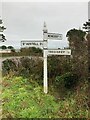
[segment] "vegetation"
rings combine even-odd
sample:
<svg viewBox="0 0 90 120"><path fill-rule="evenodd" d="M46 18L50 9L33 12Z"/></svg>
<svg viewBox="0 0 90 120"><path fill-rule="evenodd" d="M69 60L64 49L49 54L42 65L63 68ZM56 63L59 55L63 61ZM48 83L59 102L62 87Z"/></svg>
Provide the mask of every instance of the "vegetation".
<svg viewBox="0 0 90 120"><path fill-rule="evenodd" d="M83 24L83 29L84 29L88 32L90 32L90 19L87 20L89 21Z"/></svg>
<svg viewBox="0 0 90 120"><path fill-rule="evenodd" d="M8 59L4 61L3 60L2 69L2 75L4 76L12 73L12 75L19 76L19 75L23 76L27 78L31 77L38 82L41 82L42 85L43 73L43 63L42 59L36 57L32 58L28 57L20 57L22 58L18 58Z"/></svg>
<svg viewBox="0 0 90 120"><path fill-rule="evenodd" d="M2 82L3 88L2 96L3 102L2 101L3 105L2 104L3 111L3 118L88 118L88 107L86 103L87 97L85 92L87 88L87 83L83 84L83 86L81 86L81 90L77 91L77 93L75 93L69 92L67 97L64 99L57 99L52 95L50 93L48 94L44 94L43 91L42 86L41 86L36 82L32 80L34 79L29 79L21 77L12 77L8 76L3 78L3 84Z"/></svg>
<svg viewBox="0 0 90 120"><path fill-rule="evenodd" d="M14 49L14 47L12 46L7 46L3 45L1 46L0 47L2 49Z"/></svg>
<svg viewBox="0 0 90 120"><path fill-rule="evenodd" d="M8 46L7 48L12 50L13 49L15 48L12 46Z"/></svg>
<svg viewBox="0 0 90 120"><path fill-rule="evenodd" d="M4 45L0 47L2 50L6 50L8 48Z"/></svg>
<svg viewBox="0 0 90 120"><path fill-rule="evenodd" d="M85 31L73 29L67 32L67 36L69 41L69 46L72 52L72 56L52 56L48 57L48 73L49 93L44 95L42 85L43 87L43 60L41 56L42 56L42 51L41 49L31 48L22 48L19 53L13 52L9 55L17 56L15 55L22 56L30 56L28 57L23 57L4 60L2 65L3 85L2 95L3 103L3 118L88 118L90 107L89 91L90 91L89 85L90 83L88 79L88 57L87 42L84 37L85 37Z"/></svg>
<svg viewBox="0 0 90 120"><path fill-rule="evenodd" d="M11 53L3 53L2 56L3 57L16 56L42 56L43 54L42 53L42 49L33 47L31 48L21 48L20 51L16 52L16 51L12 46L8 46L9 49L11 49Z"/></svg>
<svg viewBox="0 0 90 120"><path fill-rule="evenodd" d="M64 84L64 88L65 87L68 89L74 88L78 82L77 79L78 81L78 76L72 73L68 72L68 73L63 74L65 75L58 76L56 77L55 84L58 86L60 86L60 84Z"/></svg>
<svg viewBox="0 0 90 120"><path fill-rule="evenodd" d="M88 46L87 46L88 44L86 40L85 39L85 35L86 33L84 31L75 29L70 29L72 30L68 31L66 36L68 37L69 45L70 49L71 47L72 55L71 62L72 68L71 68L73 72L74 73L78 75L79 79L79 80L88 79L87 77L88 71Z"/></svg>

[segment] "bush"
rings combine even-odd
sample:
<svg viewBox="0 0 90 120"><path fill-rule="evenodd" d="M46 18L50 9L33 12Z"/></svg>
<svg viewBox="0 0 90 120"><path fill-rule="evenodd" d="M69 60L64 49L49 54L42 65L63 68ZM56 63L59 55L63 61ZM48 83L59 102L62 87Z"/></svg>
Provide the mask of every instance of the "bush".
<svg viewBox="0 0 90 120"><path fill-rule="evenodd" d="M68 88L66 89L70 89L74 87L75 87L78 81L78 76L75 74L69 72L67 73L63 74L65 75L58 76L56 77L55 82L56 86L64 85L64 87Z"/></svg>
<svg viewBox="0 0 90 120"><path fill-rule="evenodd" d="M8 60L3 61L2 68L2 74L5 75L10 73L10 71L15 72L16 71L16 67L15 63L11 60L7 59Z"/></svg>
<svg viewBox="0 0 90 120"><path fill-rule="evenodd" d="M2 48L1 49L5 50L6 49L8 48L4 45L0 47Z"/></svg>
<svg viewBox="0 0 90 120"><path fill-rule="evenodd" d="M29 77L35 79L33 80L37 80L40 84L42 84L43 74L43 67L42 60L38 58L34 58L22 57L23 58L18 58L8 59L4 61L3 62L2 67L2 71L3 75L5 75L10 74L10 76L12 72L12 75L17 75L17 76L21 75L21 76L29 78Z"/></svg>
<svg viewBox="0 0 90 120"><path fill-rule="evenodd" d="M21 48L20 51L19 55L28 56L42 56L43 51L41 50L43 49L32 47L28 48Z"/></svg>
<svg viewBox="0 0 90 120"><path fill-rule="evenodd" d="M43 73L42 75L43 68L42 70L43 67L42 62L42 60L41 60L37 58L38 59L33 58L29 59L31 58L24 57L20 59L21 63L20 73L18 74L20 74L27 77L32 77L36 80L44 79L42 77Z"/></svg>

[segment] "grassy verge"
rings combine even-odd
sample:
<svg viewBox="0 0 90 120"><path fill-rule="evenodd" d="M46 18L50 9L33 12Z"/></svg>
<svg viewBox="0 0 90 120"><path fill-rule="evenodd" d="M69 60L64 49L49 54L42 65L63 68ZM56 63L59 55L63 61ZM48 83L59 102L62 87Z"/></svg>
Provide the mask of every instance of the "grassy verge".
<svg viewBox="0 0 90 120"><path fill-rule="evenodd" d="M8 77L8 76L3 78L2 87L3 85L2 95L3 105L2 103L3 114L3 118L88 118L88 110L87 105L83 103L86 99L85 96L82 95L82 97L77 94L75 97L74 94L67 97L66 99L62 100L57 100L53 95L49 94L45 94L44 95L42 86L41 86L36 82L31 79L27 79L22 77Z"/></svg>

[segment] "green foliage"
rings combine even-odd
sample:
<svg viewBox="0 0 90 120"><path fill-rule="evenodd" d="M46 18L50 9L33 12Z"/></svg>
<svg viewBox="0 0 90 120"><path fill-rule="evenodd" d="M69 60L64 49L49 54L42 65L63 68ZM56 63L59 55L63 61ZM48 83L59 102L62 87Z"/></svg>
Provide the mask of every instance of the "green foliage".
<svg viewBox="0 0 90 120"><path fill-rule="evenodd" d="M10 53L3 53L2 56L3 57L16 56L33 56L31 55L36 56L42 56L43 55L42 52L43 54L42 50L43 49L33 47L27 48L21 48L19 52L15 52L15 51L14 47L10 46L6 47L10 49L11 49L12 52ZM1 47L2 47L2 46L1 45Z"/></svg>
<svg viewBox="0 0 90 120"><path fill-rule="evenodd" d="M84 35L85 37L86 32L82 31L83 30L71 29L72 30L68 31L66 37L71 37L75 36L81 38L79 39L84 40Z"/></svg>
<svg viewBox="0 0 90 120"><path fill-rule="evenodd" d="M72 29L68 31L66 36L68 37L69 44L69 48L70 48L72 52L71 65L72 66L71 71L76 74L78 75L79 79L80 80L84 81L82 80L87 79L89 78L87 78L88 70L88 44L89 46L88 42L85 38L86 32L82 31L83 30Z"/></svg>
<svg viewBox="0 0 90 120"><path fill-rule="evenodd" d="M61 56L52 56L48 57L48 75L50 84L54 84L55 82L56 75L57 76L59 76L66 73L66 72L70 72L71 70L70 57L66 57L65 55L65 57Z"/></svg>
<svg viewBox="0 0 90 120"><path fill-rule="evenodd" d="M70 73L65 73L64 75L58 76L56 78L55 82L57 86L59 86L63 84L64 84L65 87L69 89L73 88L74 87L75 87L78 82L78 76L74 74L69 72Z"/></svg>
<svg viewBox="0 0 90 120"><path fill-rule="evenodd" d="M42 53L42 50L39 48L32 47L33 54L34 53ZM30 48L29 47L29 49L30 49Z"/></svg>
<svg viewBox="0 0 90 120"><path fill-rule="evenodd" d="M29 77L33 79L39 83L42 84L43 80L42 82L43 76L43 63L42 59L37 57L33 58L27 57L23 57L19 58L15 58L10 60L5 60L2 65L2 71L3 75L10 74L12 70L12 74L15 75L21 75L21 76L29 78ZM61 74L65 74L65 73L70 71L71 68L69 67L71 67L69 58L61 57L57 56L59 57L55 56L57 57L53 56L55 57L48 57L48 72L49 82L50 84L54 84L55 80L56 75L57 76L60 76Z"/></svg>
<svg viewBox="0 0 90 120"><path fill-rule="evenodd" d="M39 83L42 78L43 65L42 60L41 60L37 58L38 59L34 59L30 58L32 59L25 57L27 58L21 58L20 63L21 61L21 68L18 70L20 70L19 74L23 75L21 76L31 77L36 80L40 80L38 81Z"/></svg>
<svg viewBox="0 0 90 120"><path fill-rule="evenodd" d="M14 47L13 46L9 46L6 48L10 49L14 49Z"/></svg>
<svg viewBox="0 0 90 120"><path fill-rule="evenodd" d="M38 83L30 79L25 78L21 77L8 77L8 76L3 78L2 87L2 105L3 113L2 111L3 118L53 118L87 118L88 116L88 110L86 106L85 108L86 99L84 94L85 92L86 87L88 83L85 83L84 91L82 87L82 93L80 93L78 97L78 94L75 95L74 93L73 95L71 94L64 100L60 99L58 102L56 99L53 95L48 94L44 94L43 91L42 87L39 86Z"/></svg>
<svg viewBox="0 0 90 120"><path fill-rule="evenodd" d="M42 84L42 80L41 80L43 76L41 75L43 75L42 70L43 72L43 65L42 60L38 59L39 58L35 58L21 57L23 58L15 59L10 59L12 60L6 59L8 60L3 61L2 68L2 73L3 75L10 74L12 72L13 75L18 75L16 76L20 75L28 78L31 77L35 80L38 80L39 83Z"/></svg>
<svg viewBox="0 0 90 120"><path fill-rule="evenodd" d="M11 49L11 52L15 52L15 49Z"/></svg>
<svg viewBox="0 0 90 120"><path fill-rule="evenodd" d="M15 63L11 60L7 59L5 62L4 60L2 66L3 70L2 74L4 75L9 74L10 71L15 72L17 70L15 69L16 67Z"/></svg>
<svg viewBox="0 0 90 120"><path fill-rule="evenodd" d="M0 48L4 50L5 49L6 49L8 48L4 45L0 47Z"/></svg>
<svg viewBox="0 0 90 120"><path fill-rule="evenodd" d="M3 101L3 117L20 118L38 118L42 117L40 118L50 117L50 115L54 117L55 113L59 112L58 111L58 107L59 108L56 102L55 103L55 98L53 96L49 95L47 95L43 94L41 86L40 88L37 83L30 81L27 79L20 77L15 77L10 79L4 78L3 87L3 91L2 95ZM8 84L9 82L9 85L8 86L4 86L7 84L5 84L6 80Z"/></svg>
<svg viewBox="0 0 90 120"><path fill-rule="evenodd" d="M33 47L29 47L31 48L21 48L20 51L19 55L28 56L32 56L30 55L37 56L42 56L42 49Z"/></svg>
<svg viewBox="0 0 90 120"><path fill-rule="evenodd" d="M48 73L50 78L54 77L59 74L61 73L61 67L60 60L57 58L59 57L51 56L49 57L48 58Z"/></svg>
<svg viewBox="0 0 90 120"><path fill-rule="evenodd" d="M0 49L6 50L4 49L10 49L12 51L10 52L15 52L15 50L13 46L8 46L2 45L4 46L0 46ZM14 55L11 53L7 54L9 53L4 53L5 56L9 55L7 56L10 56L10 54Z"/></svg>

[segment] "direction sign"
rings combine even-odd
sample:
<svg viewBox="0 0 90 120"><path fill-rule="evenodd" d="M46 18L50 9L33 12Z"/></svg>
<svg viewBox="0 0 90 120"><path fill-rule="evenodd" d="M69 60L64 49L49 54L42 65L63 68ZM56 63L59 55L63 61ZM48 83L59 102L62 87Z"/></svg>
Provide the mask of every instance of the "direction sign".
<svg viewBox="0 0 90 120"><path fill-rule="evenodd" d="M43 41L21 41L21 46L24 47L34 47L39 48L43 48Z"/></svg>
<svg viewBox="0 0 90 120"><path fill-rule="evenodd" d="M48 33L48 39L58 40L62 40L62 34L56 33Z"/></svg>
<svg viewBox="0 0 90 120"><path fill-rule="evenodd" d="M44 72L43 83L44 89L44 93L47 93L48 91L48 79L47 64L47 56L50 55L66 55L64 56L69 55L71 55L71 50L69 49L61 49L63 50L59 49L48 49L48 39L58 40L62 40L62 34L54 33L48 33L48 31L45 23L44 22L43 35L43 41L37 41L39 40L33 41L21 41L21 46L24 47L34 47L38 48L39 47L43 49L43 53L44 63L43 65L44 67L43 66L44 70L43 74Z"/></svg>
<svg viewBox="0 0 90 120"><path fill-rule="evenodd" d="M64 50L60 50L56 49L58 50L48 50L48 53L46 54L51 55L71 55L71 50L69 49Z"/></svg>

